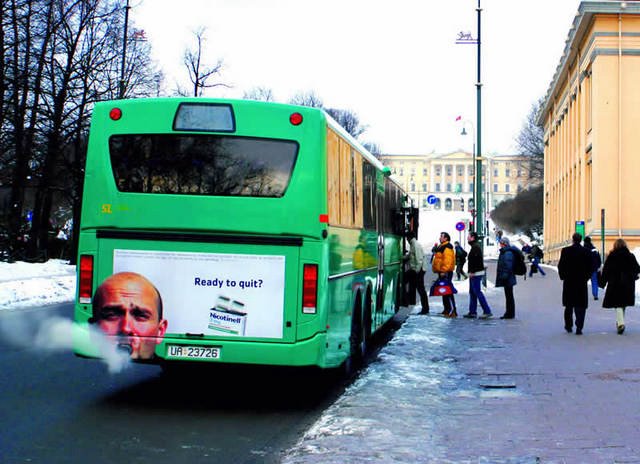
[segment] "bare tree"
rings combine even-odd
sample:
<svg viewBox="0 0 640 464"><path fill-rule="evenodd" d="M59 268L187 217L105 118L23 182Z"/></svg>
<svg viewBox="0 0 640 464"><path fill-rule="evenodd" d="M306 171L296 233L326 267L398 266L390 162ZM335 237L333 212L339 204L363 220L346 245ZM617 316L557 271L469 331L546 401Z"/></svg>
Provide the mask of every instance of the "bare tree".
<svg viewBox="0 0 640 464"><path fill-rule="evenodd" d="M300 92L293 96L289 101L290 105L291 104L310 107L317 108L323 108L324 106L322 99L313 91L308 91Z"/></svg>
<svg viewBox="0 0 640 464"><path fill-rule="evenodd" d="M193 96L197 97L202 96L205 89L221 86L228 87L225 83L208 83L210 79L221 73L223 66L223 62L220 58L214 66L206 66L203 62L205 36L206 28L201 28L193 32L197 43L194 49L186 49L184 56L184 63L187 69L191 81L193 85Z"/></svg>
<svg viewBox="0 0 640 464"><path fill-rule="evenodd" d="M74 210L77 225L82 185L84 158L90 114L94 102L117 97L121 58L122 15L119 0L2 0L0 49L2 73L0 77L0 162L2 175L0 183L10 186L8 207L0 219L9 227L10 235L14 240L24 232L26 210L33 210L30 231L30 253L48 248L48 227L57 219L56 212ZM149 45L134 33L131 44L127 49L126 72L127 97L156 94L162 78L151 62Z"/></svg>
<svg viewBox="0 0 640 464"><path fill-rule="evenodd" d="M516 139L516 145L519 153L529 157L529 178L540 179L544 178L544 128L537 123L539 113L544 102L544 98L540 98L537 102L533 104L528 114Z"/></svg>
<svg viewBox="0 0 640 464"><path fill-rule="evenodd" d="M382 154L382 149L380 145L374 142L364 142L363 145L366 149L378 159L380 159Z"/></svg>
<svg viewBox="0 0 640 464"><path fill-rule="evenodd" d="M275 101L274 95L272 89L264 87L255 87L243 93L243 98L246 99L251 100L271 102Z"/></svg>
<svg viewBox="0 0 640 464"><path fill-rule="evenodd" d="M350 110L329 108L325 111L334 119L352 136L357 139L360 135L366 131L366 126L362 126L359 118L356 113Z"/></svg>

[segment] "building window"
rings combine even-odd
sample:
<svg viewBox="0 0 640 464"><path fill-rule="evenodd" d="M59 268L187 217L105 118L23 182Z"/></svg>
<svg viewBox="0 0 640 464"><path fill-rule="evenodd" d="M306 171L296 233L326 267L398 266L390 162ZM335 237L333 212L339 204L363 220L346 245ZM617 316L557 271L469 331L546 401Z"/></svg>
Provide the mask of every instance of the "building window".
<svg viewBox="0 0 640 464"><path fill-rule="evenodd" d="M452 174L452 166L450 165L446 165L446 176L451 176Z"/></svg>
<svg viewBox="0 0 640 464"><path fill-rule="evenodd" d="M517 187L517 191L519 194L522 190L522 184L518 184Z"/></svg>
<svg viewBox="0 0 640 464"><path fill-rule="evenodd" d="M403 172L403 168L400 168L400 174L398 175L403 176L404 175Z"/></svg>
<svg viewBox="0 0 640 464"><path fill-rule="evenodd" d="M510 184L505 184L505 192L508 193L510 192Z"/></svg>
<svg viewBox="0 0 640 464"><path fill-rule="evenodd" d="M435 175L437 176L441 176L441 166L436 166L435 169Z"/></svg>
<svg viewBox="0 0 640 464"><path fill-rule="evenodd" d="M519 169L517 171L517 176L518 178L522 177L522 171L523 170Z"/></svg>
<svg viewBox="0 0 640 464"><path fill-rule="evenodd" d="M428 172L427 168L423 168L423 175L426 176Z"/></svg>
<svg viewBox="0 0 640 464"><path fill-rule="evenodd" d="M460 165L458 166L457 167L457 175L459 176L463 176L464 174L464 166Z"/></svg>
<svg viewBox="0 0 640 464"><path fill-rule="evenodd" d="M592 162L588 161L586 165L585 173L586 193L586 216L588 220L591 220L593 215L592 212L593 207L593 203L592 194L593 196Z"/></svg>
<svg viewBox="0 0 640 464"><path fill-rule="evenodd" d="M507 168L505 170L505 175L507 178L510 177L510 170L511 169Z"/></svg>
<svg viewBox="0 0 640 464"><path fill-rule="evenodd" d="M415 190L415 183L411 183L410 186L410 190L411 192L415 192L416 188Z"/></svg>
<svg viewBox="0 0 640 464"><path fill-rule="evenodd" d="M427 207L428 206L427 199L425 198L423 198L422 205L423 207Z"/></svg>
<svg viewBox="0 0 640 464"><path fill-rule="evenodd" d="M498 192L498 184L496 183L497 184L493 184L493 192L496 193Z"/></svg>
<svg viewBox="0 0 640 464"><path fill-rule="evenodd" d="M474 167L473 165L469 165L467 169L468 173L469 176L473 176L474 174Z"/></svg>
<svg viewBox="0 0 640 464"><path fill-rule="evenodd" d="M495 168L493 173L494 177L498 177L499 175L499 170L496 168Z"/></svg>
<svg viewBox="0 0 640 464"><path fill-rule="evenodd" d="M473 192L474 190L474 183L470 183L469 186L469 192Z"/></svg>
<svg viewBox="0 0 640 464"><path fill-rule="evenodd" d="M440 183L436 183L435 186L435 190L436 192L440 192L441 190L441 188Z"/></svg>
<svg viewBox="0 0 640 464"><path fill-rule="evenodd" d="M586 72L585 86L585 93L587 121L586 128L588 134L592 129L592 99L593 95L592 90L592 78L591 80L592 71L590 67Z"/></svg>
<svg viewBox="0 0 640 464"><path fill-rule="evenodd" d="M412 167L411 170L411 174L414 175L415 175L415 167Z"/></svg>
<svg viewBox="0 0 640 464"><path fill-rule="evenodd" d="M422 190L423 192L427 192L427 185L428 184L424 183L422 185Z"/></svg>
<svg viewBox="0 0 640 464"><path fill-rule="evenodd" d="M457 183L456 186L455 192L457 193L461 193L463 188L463 184L461 183Z"/></svg>
<svg viewBox="0 0 640 464"><path fill-rule="evenodd" d="M446 186L446 190L447 192L451 192L452 190L452 185L451 183L447 183Z"/></svg>
<svg viewBox="0 0 640 464"><path fill-rule="evenodd" d="M452 201L450 198L447 198L445 201L445 210L447 211L451 211L452 209L453 202Z"/></svg>

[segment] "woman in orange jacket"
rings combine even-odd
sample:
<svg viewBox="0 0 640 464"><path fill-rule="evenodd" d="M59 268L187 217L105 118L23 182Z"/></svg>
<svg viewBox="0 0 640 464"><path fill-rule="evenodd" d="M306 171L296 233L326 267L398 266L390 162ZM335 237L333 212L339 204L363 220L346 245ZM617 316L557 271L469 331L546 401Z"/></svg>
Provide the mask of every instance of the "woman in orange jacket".
<svg viewBox="0 0 640 464"><path fill-rule="evenodd" d="M441 232L439 240L440 244L435 252L432 264L432 268L433 272L438 274L439 278L444 279L451 282L455 265L455 252L453 247L450 242L450 235L446 232ZM443 302L444 310L442 313L445 317L456 318L457 314L454 295L443 295Z"/></svg>

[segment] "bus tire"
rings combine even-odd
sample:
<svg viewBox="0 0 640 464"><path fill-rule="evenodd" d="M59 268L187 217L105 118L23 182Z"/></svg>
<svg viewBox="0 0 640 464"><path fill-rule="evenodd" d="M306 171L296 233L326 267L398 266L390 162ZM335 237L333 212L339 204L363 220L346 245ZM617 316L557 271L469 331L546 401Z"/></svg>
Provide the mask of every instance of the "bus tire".
<svg viewBox="0 0 640 464"><path fill-rule="evenodd" d="M343 371L345 376L349 378L355 375L361 366L363 361L366 350L366 343L364 339L364 329L362 317L362 297L360 292L357 293L352 313L350 334L349 339L349 354L343 365Z"/></svg>
<svg viewBox="0 0 640 464"><path fill-rule="evenodd" d="M370 344L372 335L372 326L373 322L372 317L372 292L369 286L365 300L363 318L363 333L364 341L363 346L363 357L365 356Z"/></svg>

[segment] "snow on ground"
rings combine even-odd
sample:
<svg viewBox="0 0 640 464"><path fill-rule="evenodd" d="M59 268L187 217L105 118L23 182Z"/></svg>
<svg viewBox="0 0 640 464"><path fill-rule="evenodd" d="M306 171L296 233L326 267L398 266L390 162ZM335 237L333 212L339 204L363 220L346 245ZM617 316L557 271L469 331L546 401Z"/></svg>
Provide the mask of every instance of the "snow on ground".
<svg viewBox="0 0 640 464"><path fill-rule="evenodd" d="M76 278L76 265L68 265L68 261L60 260L50 260L45 263L30 263L20 262L12 263L0 262L0 310L18 309L55 303L72 302L75 296Z"/></svg>

